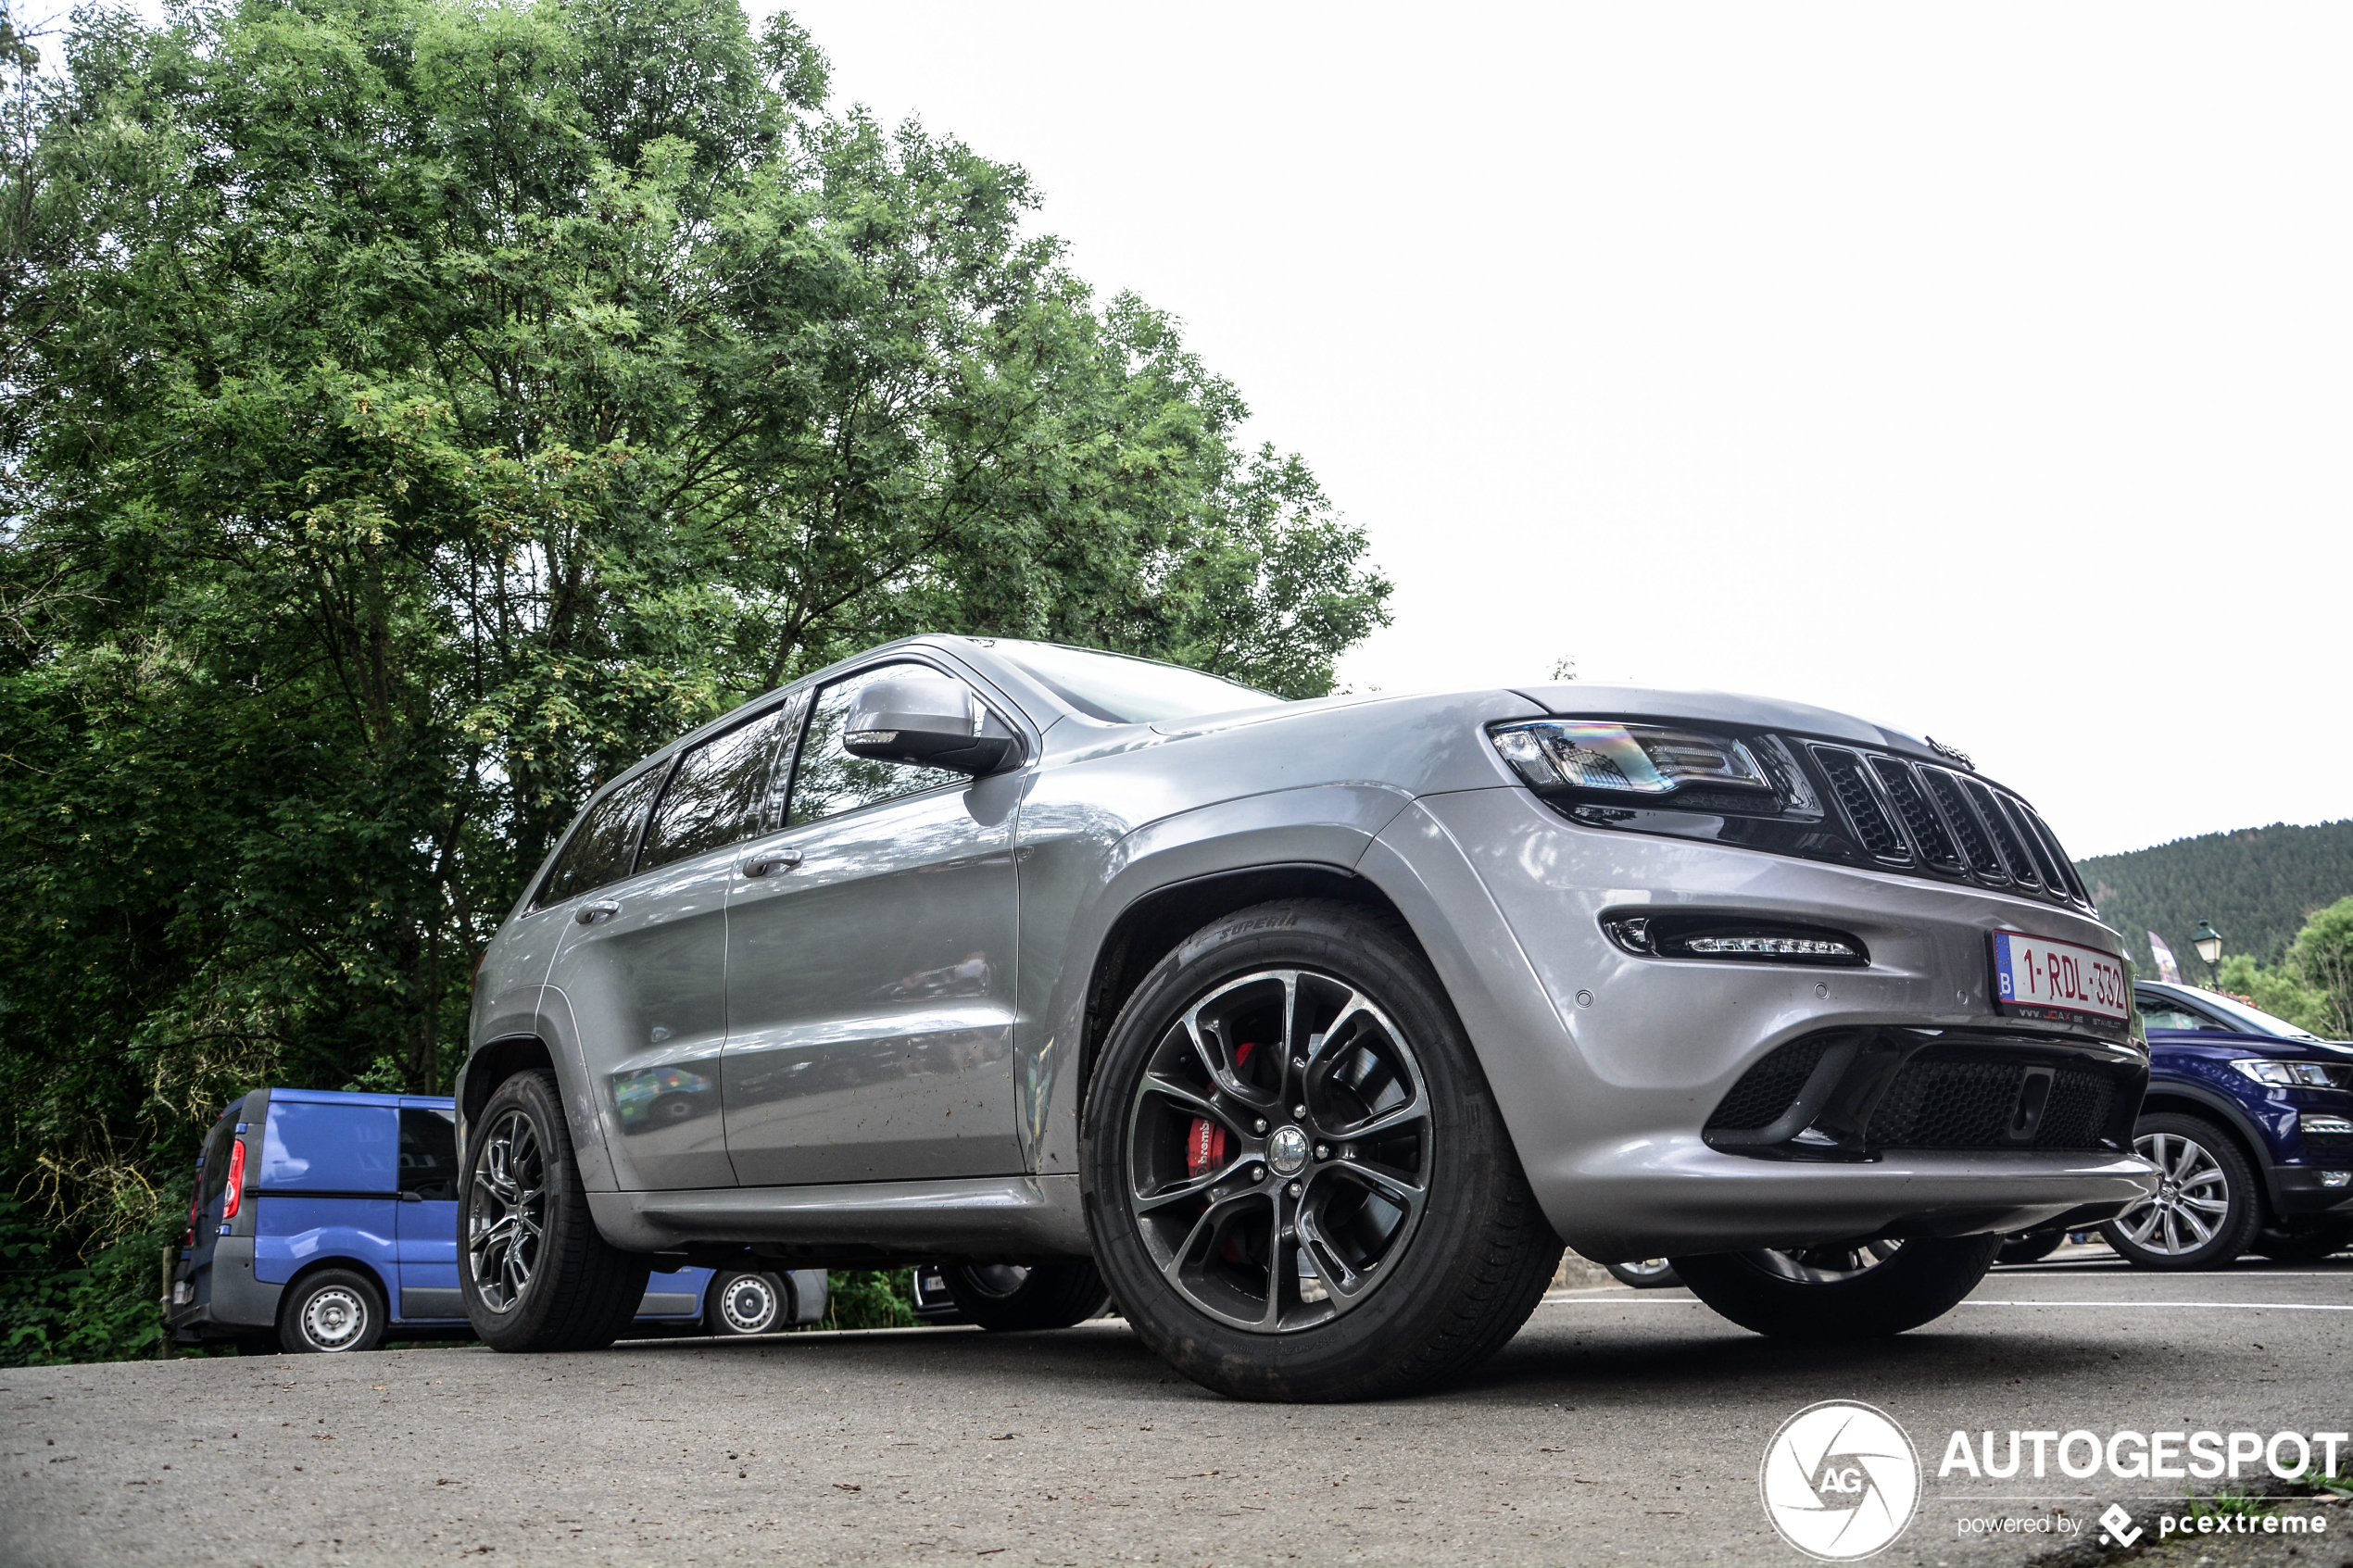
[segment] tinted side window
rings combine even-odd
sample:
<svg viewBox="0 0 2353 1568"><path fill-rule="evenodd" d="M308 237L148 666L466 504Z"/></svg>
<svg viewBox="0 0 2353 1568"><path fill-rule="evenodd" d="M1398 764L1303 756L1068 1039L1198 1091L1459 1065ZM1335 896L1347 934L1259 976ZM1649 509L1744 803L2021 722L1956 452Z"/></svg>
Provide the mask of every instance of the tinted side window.
<svg viewBox="0 0 2353 1568"><path fill-rule="evenodd" d="M952 770L927 768L856 758L844 751L841 742L844 721L856 693L875 681L905 673L937 674L927 666L900 664L866 671L823 688L817 695L792 787L787 826L796 826L942 786L970 783L968 776Z"/></svg>
<svg viewBox="0 0 2353 1568"><path fill-rule="evenodd" d="M2156 1001L2142 1003L2144 1027L2150 1029L2186 1031L2215 1031L2220 1027L2204 1017L2171 1002Z"/></svg>
<svg viewBox="0 0 2353 1568"><path fill-rule="evenodd" d="M666 771L658 767L642 773L594 805L568 842L538 901L543 905L559 902L628 875L644 814Z"/></svg>
<svg viewBox="0 0 2353 1568"><path fill-rule="evenodd" d="M399 1191L426 1201L456 1201L458 1171L453 1112L423 1109L402 1109L399 1113Z"/></svg>
<svg viewBox="0 0 2353 1568"><path fill-rule="evenodd" d="M786 713L799 711L797 705L788 704L703 742L682 755L648 830L636 869L643 871L722 847L759 832L770 770Z"/></svg>

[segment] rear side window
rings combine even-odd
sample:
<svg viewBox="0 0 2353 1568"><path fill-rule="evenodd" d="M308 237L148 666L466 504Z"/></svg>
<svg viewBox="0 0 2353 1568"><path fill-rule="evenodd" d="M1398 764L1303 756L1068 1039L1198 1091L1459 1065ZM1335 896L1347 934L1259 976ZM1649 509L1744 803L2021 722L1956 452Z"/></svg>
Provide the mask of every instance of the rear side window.
<svg viewBox="0 0 2353 1568"><path fill-rule="evenodd" d="M614 790L592 806L564 847L539 899L541 906L557 903L629 875L645 814L667 770L659 767L648 770Z"/></svg>
<svg viewBox="0 0 2353 1568"><path fill-rule="evenodd" d="M262 1189L390 1197L397 1188L396 1116L393 1107L273 1099L268 1110L259 1181Z"/></svg>
<svg viewBox="0 0 2353 1568"><path fill-rule="evenodd" d="M458 1170L453 1110L403 1108L399 1112L398 1172L400 1194L426 1201L456 1201Z"/></svg>
<svg viewBox="0 0 2353 1568"><path fill-rule="evenodd" d="M933 675L939 673L927 666L898 663L865 671L825 687L818 694L793 783L787 826L797 826L947 785L970 784L969 776L952 770L920 767L859 758L849 754L841 746L844 723L856 693L877 680L915 673Z"/></svg>
<svg viewBox="0 0 2353 1568"><path fill-rule="evenodd" d="M636 869L642 871L715 849L759 833L781 734L800 709L793 701L701 743L682 755L648 829Z"/></svg>
<svg viewBox="0 0 2353 1568"><path fill-rule="evenodd" d="M2172 1003L2143 1001L2141 1005L2145 1028L2152 1029L2183 1031L2215 1031L2219 1027L2208 1020Z"/></svg>

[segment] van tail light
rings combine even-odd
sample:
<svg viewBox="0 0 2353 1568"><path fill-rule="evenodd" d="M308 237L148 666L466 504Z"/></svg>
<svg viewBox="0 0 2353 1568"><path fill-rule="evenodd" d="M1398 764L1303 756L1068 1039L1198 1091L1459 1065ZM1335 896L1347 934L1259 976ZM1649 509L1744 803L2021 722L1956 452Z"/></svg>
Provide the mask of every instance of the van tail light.
<svg viewBox="0 0 2353 1568"><path fill-rule="evenodd" d="M222 1215L223 1222L234 1218L240 1210L245 1161L245 1143L241 1139L232 1142Z"/></svg>

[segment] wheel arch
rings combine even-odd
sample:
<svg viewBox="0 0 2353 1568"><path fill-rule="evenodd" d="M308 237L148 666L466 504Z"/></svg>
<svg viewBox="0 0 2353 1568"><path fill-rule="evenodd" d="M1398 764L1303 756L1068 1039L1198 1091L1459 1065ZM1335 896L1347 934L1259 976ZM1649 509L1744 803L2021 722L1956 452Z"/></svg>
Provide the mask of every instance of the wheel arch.
<svg viewBox="0 0 2353 1568"><path fill-rule="evenodd" d="M1346 868L1327 863L1301 861L1235 868L1167 884L1140 894L1116 915L1098 947L1087 986L1078 1102L1081 1115L1101 1047L1126 1001L1153 967L1191 935L1220 918L1260 904L1286 898L1315 898L1355 905L1392 921L1403 937L1421 953L1421 945L1395 903L1374 883Z"/></svg>
<svg viewBox="0 0 2353 1568"><path fill-rule="evenodd" d="M323 1272L342 1271L359 1274L373 1284L382 1300L385 1316L385 1327L388 1331L397 1318L395 1293L380 1269L364 1259L336 1252L308 1261L280 1288L278 1314L282 1319L289 1304L296 1299L308 1280Z"/></svg>
<svg viewBox="0 0 2353 1568"><path fill-rule="evenodd" d="M555 1071L555 1054L549 1043L535 1034L506 1035L484 1044L472 1054L460 1071L456 1096L461 1148L460 1158L462 1166L464 1135L499 1085L520 1073L536 1070Z"/></svg>

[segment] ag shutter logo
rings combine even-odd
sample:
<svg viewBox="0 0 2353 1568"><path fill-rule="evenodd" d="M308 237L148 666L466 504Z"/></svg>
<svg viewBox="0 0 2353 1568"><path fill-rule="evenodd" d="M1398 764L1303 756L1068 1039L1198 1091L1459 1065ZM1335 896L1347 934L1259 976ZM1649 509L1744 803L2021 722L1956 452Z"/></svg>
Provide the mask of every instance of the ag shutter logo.
<svg viewBox="0 0 2353 1568"><path fill-rule="evenodd" d="M1768 1444L1760 1472L1760 1493L1767 1515L1783 1539L1799 1550L1820 1561L1847 1562L1872 1556L1895 1540L1910 1524L1919 1500L1920 1468L1916 1450L1900 1425L1878 1409L1858 1402L1832 1400L1807 1407L1785 1422Z"/></svg>

